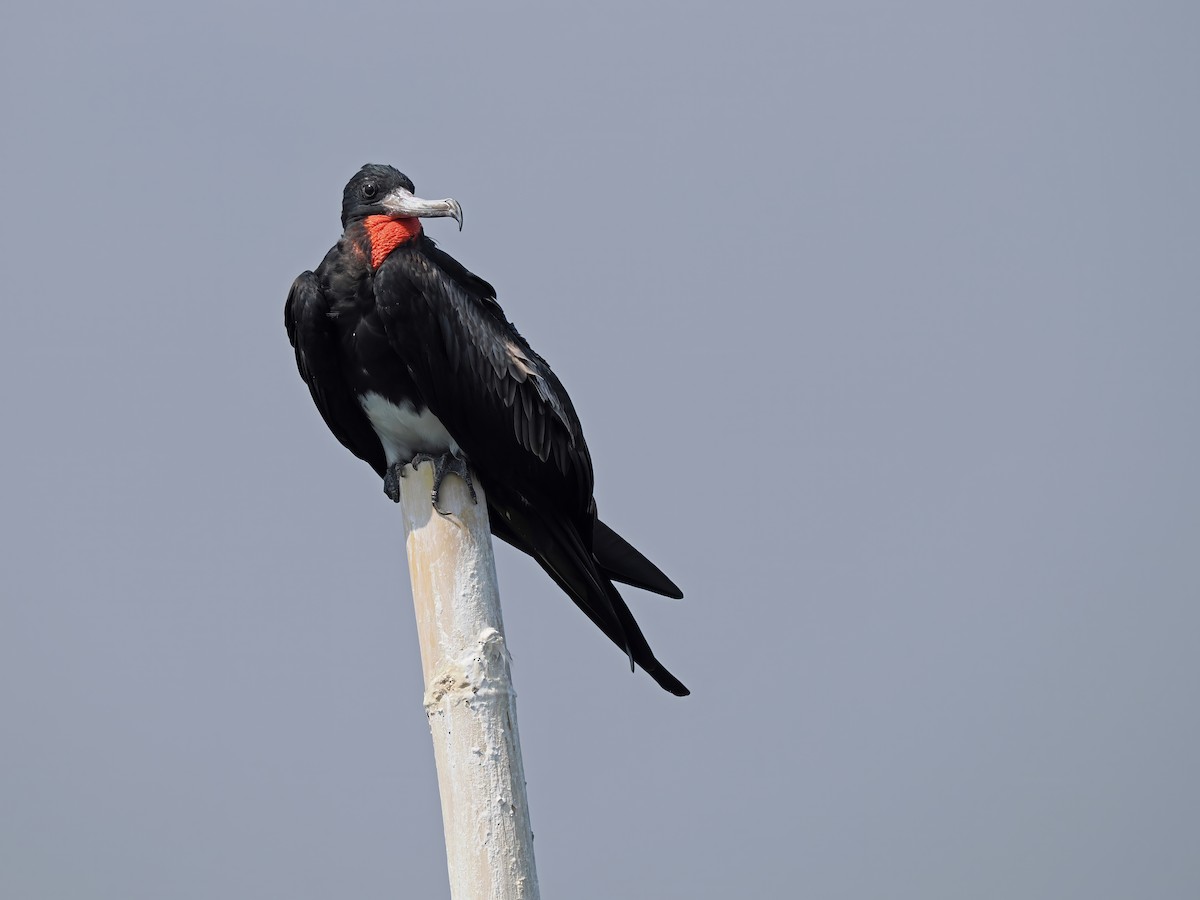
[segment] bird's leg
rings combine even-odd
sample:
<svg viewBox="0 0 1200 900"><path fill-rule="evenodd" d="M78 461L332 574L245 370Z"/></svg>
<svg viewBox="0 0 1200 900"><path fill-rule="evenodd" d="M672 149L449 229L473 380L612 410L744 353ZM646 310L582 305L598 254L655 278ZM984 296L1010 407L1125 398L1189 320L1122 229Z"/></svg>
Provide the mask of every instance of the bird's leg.
<svg viewBox="0 0 1200 900"><path fill-rule="evenodd" d="M431 497L433 508L441 515L450 515L441 510L438 505L441 486L446 475L450 473L457 474L466 484L473 504L478 502L471 475L465 458L447 451L436 457L425 453L419 453L414 456L411 462L415 471L421 462L428 461L434 463L434 483Z"/></svg>

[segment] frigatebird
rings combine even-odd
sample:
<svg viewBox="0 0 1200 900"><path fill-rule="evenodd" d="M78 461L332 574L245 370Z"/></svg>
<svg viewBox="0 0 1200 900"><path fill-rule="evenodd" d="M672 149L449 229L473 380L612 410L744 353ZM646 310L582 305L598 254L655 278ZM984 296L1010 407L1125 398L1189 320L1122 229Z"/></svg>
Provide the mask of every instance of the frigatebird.
<svg viewBox="0 0 1200 900"><path fill-rule="evenodd" d="M293 283L285 305L285 324L300 372L323 419L338 440L382 477L386 496L398 503L404 467L429 461L436 467L432 503L436 510L442 480L452 472L465 479L474 496L472 471L484 489L494 535L530 555L598 627L665 690L682 697L690 691L658 662L613 581L679 599L683 593L662 571L597 517L592 462L575 409L560 380L507 319L491 286L443 251L424 233L422 218L453 217L462 229L462 207L453 199L432 201L417 198L412 180L391 166L368 164L352 177L344 189L341 218L343 233L315 271L305 271Z"/></svg>

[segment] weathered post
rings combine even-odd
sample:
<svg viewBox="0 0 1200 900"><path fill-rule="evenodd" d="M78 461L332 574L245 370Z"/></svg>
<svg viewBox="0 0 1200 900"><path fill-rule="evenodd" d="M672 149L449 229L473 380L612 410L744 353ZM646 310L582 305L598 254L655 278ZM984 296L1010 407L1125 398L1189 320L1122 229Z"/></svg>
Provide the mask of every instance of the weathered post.
<svg viewBox="0 0 1200 900"><path fill-rule="evenodd" d="M509 660L504 635L486 502L482 488L476 483L478 503L472 503L464 481L456 476L445 479L438 502L446 517L431 508L433 464L424 464L401 480L402 505L425 688L424 703L434 741L452 898L458 900L534 900L539 896Z"/></svg>

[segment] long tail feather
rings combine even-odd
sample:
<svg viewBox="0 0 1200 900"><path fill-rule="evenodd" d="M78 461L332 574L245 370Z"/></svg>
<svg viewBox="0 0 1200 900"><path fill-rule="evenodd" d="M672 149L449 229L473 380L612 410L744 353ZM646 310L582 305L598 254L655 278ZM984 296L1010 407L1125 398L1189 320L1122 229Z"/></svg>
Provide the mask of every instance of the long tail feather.
<svg viewBox="0 0 1200 900"><path fill-rule="evenodd" d="M654 564L606 524L596 519L593 537L593 551L601 571L613 580L675 599L681 599L684 593Z"/></svg>
<svg viewBox="0 0 1200 900"><path fill-rule="evenodd" d="M658 662L641 630L619 592L588 551L574 526L567 521L545 517L529 506L498 507L493 494L489 499L494 507L491 511L494 533L534 558L554 581L605 634L628 655L631 667L639 666L667 691L678 696L688 696L689 690Z"/></svg>

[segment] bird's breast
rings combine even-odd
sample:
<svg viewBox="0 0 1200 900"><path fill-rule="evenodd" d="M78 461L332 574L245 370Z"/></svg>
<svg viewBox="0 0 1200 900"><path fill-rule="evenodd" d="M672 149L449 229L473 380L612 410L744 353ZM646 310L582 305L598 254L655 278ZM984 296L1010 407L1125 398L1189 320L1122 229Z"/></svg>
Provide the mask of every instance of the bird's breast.
<svg viewBox="0 0 1200 900"><path fill-rule="evenodd" d="M458 453L459 447L440 420L427 407L405 400L396 404L379 393L373 391L359 395L359 402L381 442L389 466L397 462L408 462L420 451L437 456L448 450Z"/></svg>

